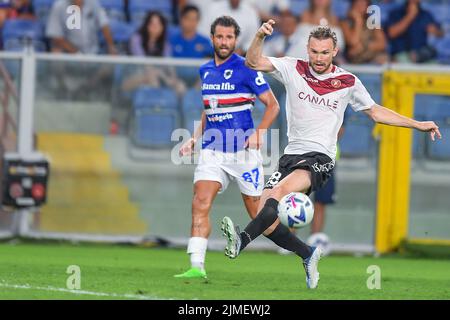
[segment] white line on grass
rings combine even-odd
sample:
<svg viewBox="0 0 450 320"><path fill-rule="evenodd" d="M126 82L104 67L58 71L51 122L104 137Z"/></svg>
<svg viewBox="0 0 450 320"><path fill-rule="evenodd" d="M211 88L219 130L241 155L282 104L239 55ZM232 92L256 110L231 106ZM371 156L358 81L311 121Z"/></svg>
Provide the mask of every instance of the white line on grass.
<svg viewBox="0 0 450 320"><path fill-rule="evenodd" d="M133 294L121 294L111 293L97 292L82 290L74 290L63 288L58 288L50 286L44 287L37 286L33 286L26 284L25 285L9 284L4 282L0 282L0 287L6 288L17 289L35 290L55 292L60 292L69 293L77 295L87 295L103 297L116 298L138 299L141 300L160 300L162 299L154 296L139 295Z"/></svg>

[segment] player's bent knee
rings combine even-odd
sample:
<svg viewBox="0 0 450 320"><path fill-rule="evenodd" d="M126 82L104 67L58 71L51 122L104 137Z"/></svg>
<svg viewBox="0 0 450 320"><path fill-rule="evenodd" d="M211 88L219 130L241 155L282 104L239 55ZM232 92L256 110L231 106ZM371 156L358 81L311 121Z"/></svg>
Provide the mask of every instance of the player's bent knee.
<svg viewBox="0 0 450 320"><path fill-rule="evenodd" d="M198 195L195 195L192 202L193 214L196 212L202 212L207 211L211 208L212 204L212 198L210 197Z"/></svg>

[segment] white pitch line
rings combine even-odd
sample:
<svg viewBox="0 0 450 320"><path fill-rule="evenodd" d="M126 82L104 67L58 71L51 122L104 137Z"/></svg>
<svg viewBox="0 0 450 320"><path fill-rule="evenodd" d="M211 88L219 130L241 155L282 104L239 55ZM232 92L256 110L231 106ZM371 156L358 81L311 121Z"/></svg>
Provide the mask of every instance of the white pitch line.
<svg viewBox="0 0 450 320"><path fill-rule="evenodd" d="M115 298L123 298L145 300L162 300L161 298L150 296L131 294L122 294L110 293L98 292L82 290L74 290L63 288L59 288L48 286L49 287L32 286L25 284L26 285L9 284L4 282L0 282L0 287L14 289L38 290L42 291L59 292L69 293L77 295L87 295L104 297Z"/></svg>

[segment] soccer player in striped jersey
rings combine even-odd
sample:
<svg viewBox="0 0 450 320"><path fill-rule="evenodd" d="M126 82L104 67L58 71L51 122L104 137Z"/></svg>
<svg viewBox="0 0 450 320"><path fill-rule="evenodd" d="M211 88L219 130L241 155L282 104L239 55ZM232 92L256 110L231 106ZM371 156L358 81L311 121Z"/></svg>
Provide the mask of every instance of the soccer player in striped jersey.
<svg viewBox="0 0 450 320"><path fill-rule="evenodd" d="M262 56L262 48L265 37L272 34L274 21L270 19L259 28L246 55L246 65L257 71L272 73L274 77L285 85L287 97L286 109L288 128L288 145L279 161L277 171L272 174L265 187L261 199L257 217L249 223L242 233L227 216L222 221L222 229L227 240L225 252L230 258L235 258L252 241L264 232L269 233L269 237L284 243L283 247L301 256L306 274L306 283L308 288L316 288L319 280L318 263L321 257L321 247L310 247L290 233L280 224L277 217L279 200L291 192L301 192L309 194L324 185L334 167L336 152L337 133L342 124L345 110L348 104L356 111L362 111L375 122L393 126L411 128L430 133L431 139L441 136L437 125L432 121L418 121L408 118L375 103L360 80L354 75L336 66L332 62L338 51L336 34L328 27L318 27L309 34L308 47L309 61L288 57L277 58Z"/></svg>
<svg viewBox="0 0 450 320"><path fill-rule="evenodd" d="M201 124L190 140L181 147L180 152L183 156L191 154L196 143L201 142L202 148L194 176L194 193L192 203L192 216L191 237L188 244L187 252L190 256L191 268L182 274L174 275L179 278L206 278L205 261L208 240L211 230L209 214L213 201L217 194L224 191L231 180L235 180L239 186L246 209L251 218L256 217L259 200L264 184L264 175L260 150L263 135L278 115L279 105L262 73L249 69L245 64L245 59L234 52L240 27L232 17L223 16L216 19L211 26L211 37L215 53L214 58L200 67L199 71L202 84L202 92L204 108ZM251 113L256 97L266 106L262 121L255 130Z"/></svg>

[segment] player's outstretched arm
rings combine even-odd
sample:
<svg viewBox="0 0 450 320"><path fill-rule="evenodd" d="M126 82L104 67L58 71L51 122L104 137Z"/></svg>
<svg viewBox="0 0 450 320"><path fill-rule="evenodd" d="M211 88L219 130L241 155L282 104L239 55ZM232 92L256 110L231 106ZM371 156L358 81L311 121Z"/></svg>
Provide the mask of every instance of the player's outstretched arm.
<svg viewBox="0 0 450 320"><path fill-rule="evenodd" d="M265 72L271 72L275 70L274 66L272 64L268 58L262 55L262 48L265 37L272 34L273 30L274 20L271 19L267 22L262 24L262 26L258 30L247 52L245 62L248 67L255 70Z"/></svg>
<svg viewBox="0 0 450 320"><path fill-rule="evenodd" d="M442 137L439 128L433 121L419 121L406 117L395 112L389 109L376 104L369 109L364 111L367 115L375 121L375 122L393 126L403 127L416 129L423 132L429 132L432 140L434 141L436 135L440 140Z"/></svg>

